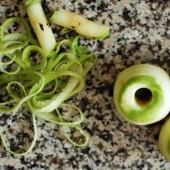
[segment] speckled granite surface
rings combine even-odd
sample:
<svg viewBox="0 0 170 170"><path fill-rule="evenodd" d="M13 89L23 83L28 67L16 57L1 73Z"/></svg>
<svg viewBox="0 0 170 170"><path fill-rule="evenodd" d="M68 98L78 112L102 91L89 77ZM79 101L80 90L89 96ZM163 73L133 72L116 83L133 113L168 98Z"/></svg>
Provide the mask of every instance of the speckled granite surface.
<svg viewBox="0 0 170 170"><path fill-rule="evenodd" d="M43 0L43 6L49 17L55 9L62 7L80 13L88 18L98 22L108 24L111 29L110 36L102 42L92 40L82 39L80 43L88 45L91 51L95 51L100 55L95 67L90 74L88 79L86 88L72 100L85 112L86 118L83 126L89 133L91 137L89 144L86 148L78 148L73 146L63 137L59 128L55 125L38 120L38 130L39 136L36 145L31 153L25 156L17 157L5 152L1 144L0 147L0 170L25 170L29 169L36 170L82 170L120 170L124 169L135 170L157 170L170 169L170 165L161 154L159 150L157 141L160 128L163 121L149 126L136 126L124 121L116 113L113 101L113 87L117 74L125 68L131 65L139 63L150 63L159 65L170 73L170 0L159 0L94 0ZM26 17L25 11L23 9L23 0L0 0L0 23L11 16Z"/></svg>

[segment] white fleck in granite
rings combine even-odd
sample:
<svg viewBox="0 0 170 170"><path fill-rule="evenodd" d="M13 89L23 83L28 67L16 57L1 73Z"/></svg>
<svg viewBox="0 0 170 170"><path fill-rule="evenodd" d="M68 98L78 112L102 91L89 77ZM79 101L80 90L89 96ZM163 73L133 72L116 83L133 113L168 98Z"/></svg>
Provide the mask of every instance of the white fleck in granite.
<svg viewBox="0 0 170 170"><path fill-rule="evenodd" d="M158 65L166 70L170 75L170 1L166 0L163 1L157 0L68 0L42 0L44 10L45 10L48 17L57 9L61 7L81 14L90 19L99 23L103 23L109 25L111 29L110 36L101 42L96 40L91 40L84 38L81 39L81 43L88 46L91 51L95 51L99 56L95 67L89 75L86 88L72 100L85 112L86 119L83 126L90 133L90 140L89 145L85 148L80 148L72 146L63 136L60 128L51 123L48 123L38 120L38 139L32 152L25 156L19 157L14 156L4 151L4 148L0 144L0 169L3 170L48 170L114 170L159 170L170 169L170 165L159 151L158 142L158 136L160 128L164 121L148 126L135 126L123 120L116 112L113 101L113 87L117 74L125 68L132 65L142 63L150 63ZM24 0L0 0L0 24L6 19L13 16L27 18L23 5ZM55 31L57 38L61 37L59 33Z"/></svg>

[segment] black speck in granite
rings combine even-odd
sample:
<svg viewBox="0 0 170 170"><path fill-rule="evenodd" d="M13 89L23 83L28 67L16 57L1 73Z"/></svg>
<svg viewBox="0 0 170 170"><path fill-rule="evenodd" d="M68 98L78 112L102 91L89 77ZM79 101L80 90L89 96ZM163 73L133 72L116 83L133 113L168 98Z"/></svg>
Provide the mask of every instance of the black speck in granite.
<svg viewBox="0 0 170 170"><path fill-rule="evenodd" d="M131 21L132 17L130 15L131 11L126 8L124 8L123 11L123 15L122 15L125 20L130 21Z"/></svg>
<svg viewBox="0 0 170 170"><path fill-rule="evenodd" d="M92 168L88 165L83 165L82 169L83 168L85 170L92 170Z"/></svg>
<svg viewBox="0 0 170 170"><path fill-rule="evenodd" d="M105 130L106 131L101 131L100 135L99 133L99 138L100 138L107 142L112 141L113 137L112 133L111 135L110 132Z"/></svg>

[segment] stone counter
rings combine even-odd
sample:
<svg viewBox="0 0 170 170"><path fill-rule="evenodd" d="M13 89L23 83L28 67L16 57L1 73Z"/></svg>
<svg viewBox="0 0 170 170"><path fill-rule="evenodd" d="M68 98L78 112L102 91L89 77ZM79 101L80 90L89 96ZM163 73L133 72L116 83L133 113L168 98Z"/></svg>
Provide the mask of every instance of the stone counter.
<svg viewBox="0 0 170 170"><path fill-rule="evenodd" d="M90 40L86 38L81 38L80 43L89 47L90 50L97 53L99 57L95 66L89 74L86 88L71 100L83 110L86 118L83 124L84 129L90 134L90 140L88 146L82 148L76 147L69 143L63 136L59 127L53 124L37 119L38 125L38 137L36 145L30 153L25 156L16 157L6 152L1 143L0 148L0 169L3 170L62 170L139 170L166 170L170 169L170 164L165 160L164 156L160 153L158 145L158 137L161 125L163 124L164 120L149 126L137 126L124 121L117 113L113 101L113 88L117 75L124 69L132 65L142 63L149 63L157 65L163 68L170 74L170 0L102 0L43 0L43 7L48 17L57 9L61 7L79 13L92 20L104 24L109 25L111 30L109 37L102 41L94 40ZM23 0L0 0L0 24L6 19L13 16L27 18L23 4ZM53 28L57 38L60 39L60 27Z"/></svg>

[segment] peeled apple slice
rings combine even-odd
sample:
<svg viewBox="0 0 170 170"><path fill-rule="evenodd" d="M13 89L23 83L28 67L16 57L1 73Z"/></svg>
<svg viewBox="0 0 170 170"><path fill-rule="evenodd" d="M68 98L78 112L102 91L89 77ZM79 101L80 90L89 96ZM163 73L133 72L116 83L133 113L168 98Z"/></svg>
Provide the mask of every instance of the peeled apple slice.
<svg viewBox="0 0 170 170"><path fill-rule="evenodd" d="M101 40L102 40L108 36L109 34L109 27L105 25L99 24L89 20L78 14L73 12L68 11L63 9L59 9L58 11L55 11L50 20L54 24L56 24L63 27L68 28L72 30L75 30L78 34L91 38L95 38Z"/></svg>
<svg viewBox="0 0 170 170"><path fill-rule="evenodd" d="M123 118L132 123L139 125L146 125L157 122L165 117L169 113L170 109L170 82L169 75L160 67L148 64L138 64L140 65L135 65L128 68L123 71L119 74L117 79L115 83L114 92L114 100L116 108L119 113Z"/></svg>
<svg viewBox="0 0 170 170"><path fill-rule="evenodd" d="M37 37L41 47L47 55L49 55L53 49L54 49L56 45L56 41L54 35L50 26L48 23L47 19L44 12L41 4L41 0L27 0L25 3L26 10L31 24L34 31Z"/></svg>
<svg viewBox="0 0 170 170"><path fill-rule="evenodd" d="M161 130L159 136L159 146L160 150L167 160L170 161L170 117L161 128Z"/></svg>

